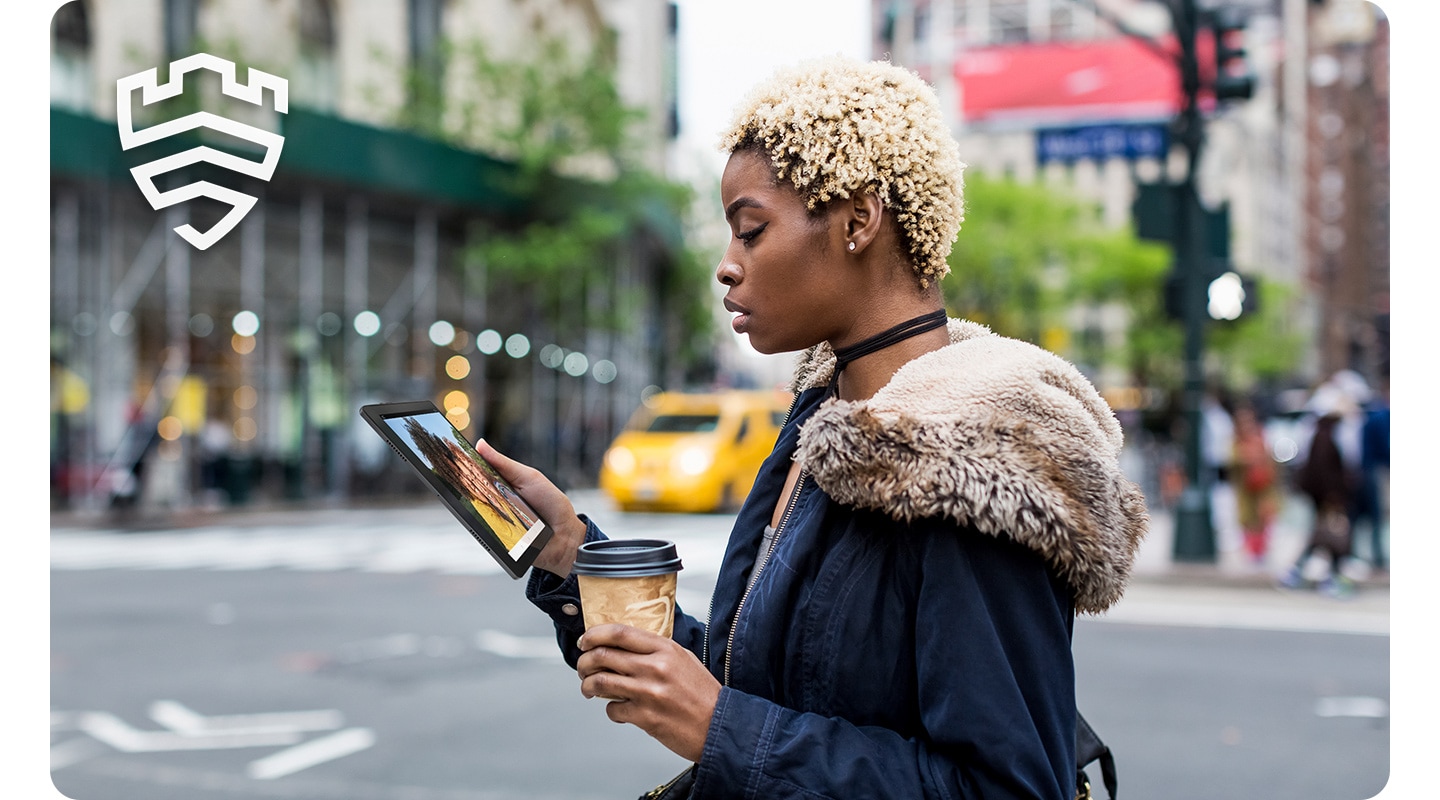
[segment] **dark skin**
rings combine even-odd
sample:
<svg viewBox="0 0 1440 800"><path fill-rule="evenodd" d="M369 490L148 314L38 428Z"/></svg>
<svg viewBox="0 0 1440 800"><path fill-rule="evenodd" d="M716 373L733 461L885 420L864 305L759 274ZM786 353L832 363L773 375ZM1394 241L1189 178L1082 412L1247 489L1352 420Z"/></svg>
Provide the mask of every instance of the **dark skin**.
<svg viewBox="0 0 1440 800"><path fill-rule="evenodd" d="M743 149L731 155L721 180L721 200L733 236L716 271L717 280L727 288L725 307L736 315L733 324L762 353L799 351L822 342L841 348L943 306L936 284L922 288L904 251L894 217L870 191L834 201L813 215L790 183L776 181L774 168L763 154ZM671 640L629 626L605 625L588 630L577 643L584 652L576 665L584 697L608 697L607 714L612 721L635 724L679 756L695 762L700 759L721 686L695 655ZM555 531L534 565L563 578L569 574L586 529L567 497L539 471L503 456L482 440L476 447ZM948 333L941 327L853 361L840 375L839 399L855 402L875 395L907 361L948 344ZM772 518L776 525L800 468L795 464Z"/></svg>

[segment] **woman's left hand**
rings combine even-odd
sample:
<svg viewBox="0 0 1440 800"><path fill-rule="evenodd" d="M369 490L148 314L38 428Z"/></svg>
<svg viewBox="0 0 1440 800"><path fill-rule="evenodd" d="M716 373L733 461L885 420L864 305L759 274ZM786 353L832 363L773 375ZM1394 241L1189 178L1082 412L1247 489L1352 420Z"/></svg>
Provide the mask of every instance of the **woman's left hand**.
<svg viewBox="0 0 1440 800"><path fill-rule="evenodd" d="M700 760L710 723L720 692L720 684L693 653L672 640L631 626L609 624L593 627L579 639L578 645L583 652L577 663L582 695L610 699L606 712L612 721L636 725L676 754L695 763Z"/></svg>

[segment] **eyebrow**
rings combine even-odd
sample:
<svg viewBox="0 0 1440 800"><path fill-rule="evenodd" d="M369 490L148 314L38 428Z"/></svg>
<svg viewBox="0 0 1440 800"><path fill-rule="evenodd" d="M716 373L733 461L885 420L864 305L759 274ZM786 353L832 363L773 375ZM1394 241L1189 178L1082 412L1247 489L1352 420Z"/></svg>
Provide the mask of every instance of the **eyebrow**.
<svg viewBox="0 0 1440 800"><path fill-rule="evenodd" d="M725 210L724 217L728 221L732 218L735 212L742 208L763 208L762 204L758 201L748 196L743 196L738 198L728 205Z"/></svg>

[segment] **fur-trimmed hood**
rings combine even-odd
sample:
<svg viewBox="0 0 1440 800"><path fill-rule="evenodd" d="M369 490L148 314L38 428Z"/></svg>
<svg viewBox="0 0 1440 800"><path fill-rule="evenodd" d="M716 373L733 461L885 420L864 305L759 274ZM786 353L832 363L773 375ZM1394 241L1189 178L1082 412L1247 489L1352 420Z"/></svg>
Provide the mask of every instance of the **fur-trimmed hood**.
<svg viewBox="0 0 1440 800"><path fill-rule="evenodd" d="M876 395L862 402L828 401L804 423L796 456L830 497L841 503L881 511L900 521L943 515L990 535L1006 535L1040 553L1075 590L1077 611L1098 614L1120 600L1140 542L1149 527L1143 493L1118 467L1123 435L1113 413L1088 380L1070 362L1031 344L997 335L978 323L953 319L947 324L952 344L906 363ZM804 352L795 374L795 391L826 385L833 373L835 358L827 343Z"/></svg>

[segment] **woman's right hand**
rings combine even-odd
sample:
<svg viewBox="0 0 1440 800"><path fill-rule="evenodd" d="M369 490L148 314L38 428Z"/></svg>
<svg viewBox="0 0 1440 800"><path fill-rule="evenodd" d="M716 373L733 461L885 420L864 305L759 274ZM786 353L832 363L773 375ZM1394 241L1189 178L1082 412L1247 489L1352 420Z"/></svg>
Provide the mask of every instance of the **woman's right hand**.
<svg viewBox="0 0 1440 800"><path fill-rule="evenodd" d="M586 529L585 523L579 519L569 498L537 469L514 460L500 453L482 439L475 444L476 449L539 515L555 533L532 564L562 578L568 578L579 547L583 542Z"/></svg>

